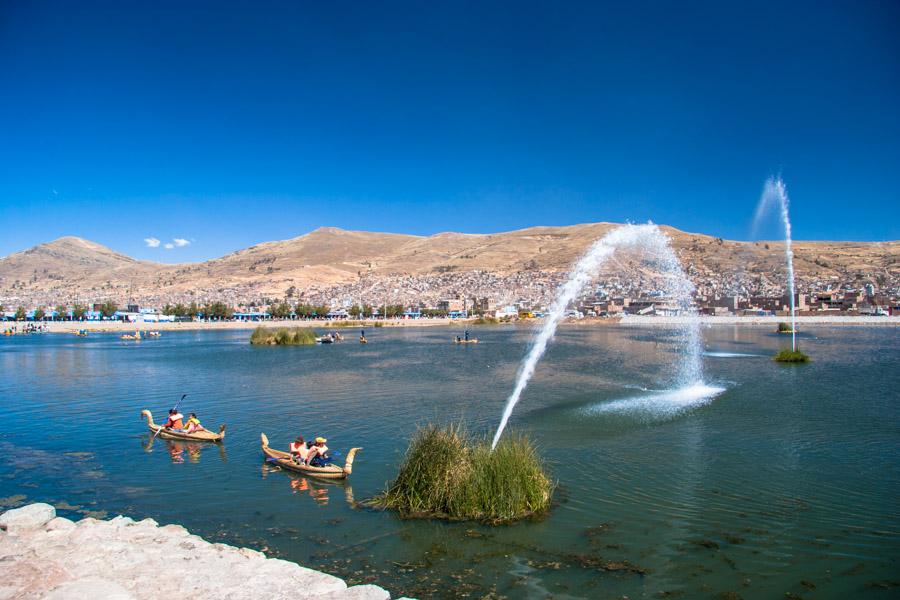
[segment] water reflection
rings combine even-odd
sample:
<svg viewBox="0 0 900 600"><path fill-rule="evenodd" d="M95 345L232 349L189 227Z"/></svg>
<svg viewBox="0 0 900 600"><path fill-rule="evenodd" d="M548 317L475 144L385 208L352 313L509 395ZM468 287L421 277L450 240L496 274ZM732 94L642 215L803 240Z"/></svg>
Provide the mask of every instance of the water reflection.
<svg viewBox="0 0 900 600"><path fill-rule="evenodd" d="M283 473L289 478L288 484L293 494L301 494L308 495L318 506L327 506L330 500L330 494L337 488L342 488L346 502L351 507L355 507L355 500L352 487L348 480L322 480L284 471L280 467L264 461L261 468L261 475L264 479L270 473L276 472Z"/></svg>
<svg viewBox="0 0 900 600"><path fill-rule="evenodd" d="M164 444L166 450L169 454L172 462L176 464L181 464L185 462L196 463L200 462L201 452L205 449L211 450L214 446L218 451L219 457L224 463L227 459L225 452L225 448L223 444L210 444L197 442L193 442L169 440L162 440L149 435L146 435L141 437L141 446L146 453L152 453L154 449L154 444Z"/></svg>

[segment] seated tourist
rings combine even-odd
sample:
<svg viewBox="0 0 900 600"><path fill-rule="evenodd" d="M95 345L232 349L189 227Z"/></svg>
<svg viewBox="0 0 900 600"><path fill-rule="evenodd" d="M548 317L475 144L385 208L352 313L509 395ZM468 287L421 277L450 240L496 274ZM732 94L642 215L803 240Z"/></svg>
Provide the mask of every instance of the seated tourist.
<svg viewBox="0 0 900 600"><path fill-rule="evenodd" d="M307 459L308 463L313 466L325 466L327 463L327 458L326 454L329 448L325 445L327 441L325 438L317 437L313 445L309 448L310 453Z"/></svg>
<svg viewBox="0 0 900 600"><path fill-rule="evenodd" d="M193 433L197 431L203 431L205 430L202 426L195 413L191 412L187 421L186 426L186 433Z"/></svg>
<svg viewBox="0 0 900 600"><path fill-rule="evenodd" d="M303 436L299 436L289 445L289 451L294 461L300 464L306 464L311 451L309 447L305 442Z"/></svg>
<svg viewBox="0 0 900 600"><path fill-rule="evenodd" d="M164 428L169 429L181 430L184 427L183 422L183 415L173 408L169 410L168 419L164 425Z"/></svg>

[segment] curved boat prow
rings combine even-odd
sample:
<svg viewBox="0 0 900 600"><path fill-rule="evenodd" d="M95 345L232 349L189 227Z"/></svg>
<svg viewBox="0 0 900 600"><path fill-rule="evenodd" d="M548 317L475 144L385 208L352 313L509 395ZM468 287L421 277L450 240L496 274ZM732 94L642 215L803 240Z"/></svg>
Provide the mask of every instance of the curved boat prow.
<svg viewBox="0 0 900 600"><path fill-rule="evenodd" d="M141 415L144 420L146 420L149 426L154 427L155 425L151 412L146 409L141 410Z"/></svg>
<svg viewBox="0 0 900 600"><path fill-rule="evenodd" d="M269 441L265 433L261 433L260 435L261 441L261 445L264 449L265 448L269 447Z"/></svg>
<svg viewBox="0 0 900 600"><path fill-rule="evenodd" d="M224 438L226 426L225 424L220 425L219 434L220 435L223 440Z"/></svg>
<svg viewBox="0 0 900 600"><path fill-rule="evenodd" d="M357 452L363 449L354 447L350 449L347 455L344 467L343 466L343 471L348 477L352 472L352 465L354 461Z"/></svg>

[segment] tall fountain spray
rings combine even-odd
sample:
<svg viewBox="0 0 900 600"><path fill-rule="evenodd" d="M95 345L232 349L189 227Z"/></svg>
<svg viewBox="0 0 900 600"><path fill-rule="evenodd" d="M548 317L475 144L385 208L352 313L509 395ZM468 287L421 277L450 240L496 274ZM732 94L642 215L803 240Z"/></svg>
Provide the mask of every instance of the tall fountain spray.
<svg viewBox="0 0 900 600"><path fill-rule="evenodd" d="M778 205L785 235L785 255L787 267L787 283L791 316L792 344L792 351L796 351L796 322L795 299L795 281L793 261L791 223L789 216L789 199L784 182L780 177L776 178L770 177L765 184L763 192L758 203L754 219L753 232L757 230L760 221L772 205Z"/></svg>
<svg viewBox="0 0 900 600"><path fill-rule="evenodd" d="M520 368L514 388L506 403L501 420L492 442L492 449L496 446L521 395L531 378L569 304L577 297L601 266L619 249L636 249L644 251L658 266L664 281L663 292L677 303L679 312L686 317L681 328L684 351L679 367L678 383L682 388L702 382L699 322L692 301L694 286L686 276L665 234L655 225L651 223L644 225L625 225L612 230L592 245L576 264L568 280L560 289L541 328L533 340Z"/></svg>

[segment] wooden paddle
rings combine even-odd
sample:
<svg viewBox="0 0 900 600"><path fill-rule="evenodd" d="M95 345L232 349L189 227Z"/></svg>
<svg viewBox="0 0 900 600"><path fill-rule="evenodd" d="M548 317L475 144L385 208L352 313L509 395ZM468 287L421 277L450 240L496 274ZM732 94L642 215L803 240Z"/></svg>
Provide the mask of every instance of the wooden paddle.
<svg viewBox="0 0 900 600"><path fill-rule="evenodd" d="M178 407L183 400L187 395L188 394L183 394L179 401L176 404L172 409L177 410ZM157 437L164 427L160 426L157 430L152 439L151 438L151 443Z"/></svg>

